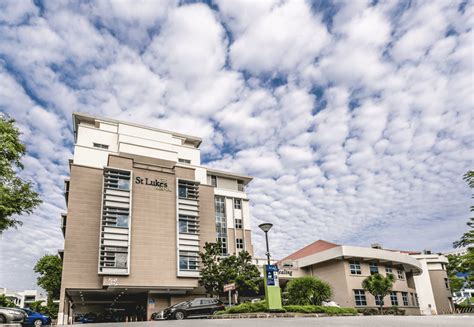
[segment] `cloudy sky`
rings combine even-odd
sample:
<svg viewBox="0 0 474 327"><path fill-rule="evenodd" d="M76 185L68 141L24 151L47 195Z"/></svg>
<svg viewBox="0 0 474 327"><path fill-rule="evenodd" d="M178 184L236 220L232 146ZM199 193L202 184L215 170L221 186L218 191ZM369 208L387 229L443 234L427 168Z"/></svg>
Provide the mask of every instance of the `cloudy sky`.
<svg viewBox="0 0 474 327"><path fill-rule="evenodd" d="M365 246L377 241L390 248L447 250L463 231L469 215L470 192L461 176L473 166L473 3L469 1L258 1L212 1L205 3L166 1L88 1L84 2L9 0L0 2L0 111L15 118L28 148L22 177L34 181L45 203L32 215L23 217L24 226L0 235L0 286L18 290L35 287L34 262L45 253L56 253L63 245L59 215L66 210L62 190L73 148L71 113L77 111L149 125L203 137L202 158L206 165L255 176L248 190L251 200L256 254L262 256L263 237L256 226L263 221L275 224L270 236L272 254L279 258L319 238L346 244Z"/></svg>

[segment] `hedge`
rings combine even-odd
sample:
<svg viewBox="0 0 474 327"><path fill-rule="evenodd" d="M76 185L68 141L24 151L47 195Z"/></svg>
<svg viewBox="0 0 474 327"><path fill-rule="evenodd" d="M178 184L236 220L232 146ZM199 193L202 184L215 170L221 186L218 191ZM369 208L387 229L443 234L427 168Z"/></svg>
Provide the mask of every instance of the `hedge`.
<svg viewBox="0 0 474 327"><path fill-rule="evenodd" d="M268 311L268 309L265 301L260 301L255 303L251 303L249 302L226 308L226 310L217 312L217 314L224 314L243 313L264 312Z"/></svg>
<svg viewBox="0 0 474 327"><path fill-rule="evenodd" d="M357 314L357 310L353 308L335 307L330 307L310 305L301 305L303 306L295 305L287 305L289 306L284 306L284 308L287 312L308 313L325 313L329 315L346 314Z"/></svg>
<svg viewBox="0 0 474 327"><path fill-rule="evenodd" d="M348 314L357 314L357 310L352 308L329 307L310 305L289 305L283 307L283 312L306 313L325 313L329 315ZM217 312L217 314L230 314L247 313L264 312L268 312L268 309L264 300L256 303L245 303L235 306L226 308L226 310Z"/></svg>

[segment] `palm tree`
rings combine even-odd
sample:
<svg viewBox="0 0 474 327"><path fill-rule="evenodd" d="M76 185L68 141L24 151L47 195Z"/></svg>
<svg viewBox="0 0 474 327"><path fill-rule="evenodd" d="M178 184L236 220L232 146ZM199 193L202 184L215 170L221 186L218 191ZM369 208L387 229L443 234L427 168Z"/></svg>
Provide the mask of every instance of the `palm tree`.
<svg viewBox="0 0 474 327"><path fill-rule="evenodd" d="M363 280L362 285L363 289L367 291L375 297L379 299L379 310L382 315L383 302L383 298L391 292L395 278L393 274L389 274L385 277L377 273L369 276Z"/></svg>

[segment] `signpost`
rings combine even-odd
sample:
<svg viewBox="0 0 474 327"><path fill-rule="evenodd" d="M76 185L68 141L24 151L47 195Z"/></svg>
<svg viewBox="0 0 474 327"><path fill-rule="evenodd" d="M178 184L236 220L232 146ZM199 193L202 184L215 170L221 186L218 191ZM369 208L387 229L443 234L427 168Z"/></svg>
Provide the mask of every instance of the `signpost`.
<svg viewBox="0 0 474 327"><path fill-rule="evenodd" d="M235 283L231 283L229 284L225 284L223 288L224 292L228 292L229 304L230 307L231 305L231 292L236 289L236 285Z"/></svg>
<svg viewBox="0 0 474 327"><path fill-rule="evenodd" d="M282 310L281 291L279 286L278 273L278 267L275 265L264 265L265 290L266 299L268 307L270 311L277 311Z"/></svg>

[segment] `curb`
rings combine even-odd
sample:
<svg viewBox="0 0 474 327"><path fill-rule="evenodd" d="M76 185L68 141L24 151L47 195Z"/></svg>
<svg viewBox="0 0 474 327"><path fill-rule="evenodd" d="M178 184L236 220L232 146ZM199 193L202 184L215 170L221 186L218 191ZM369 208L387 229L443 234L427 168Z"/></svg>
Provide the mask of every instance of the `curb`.
<svg viewBox="0 0 474 327"><path fill-rule="evenodd" d="M211 319L238 319L261 318L297 318L312 317L316 318L318 317L339 316L356 316L359 314L353 315L355 314L345 314L329 315L325 313L310 313L306 314L302 313L244 313L240 314L224 314L209 316L206 318Z"/></svg>

